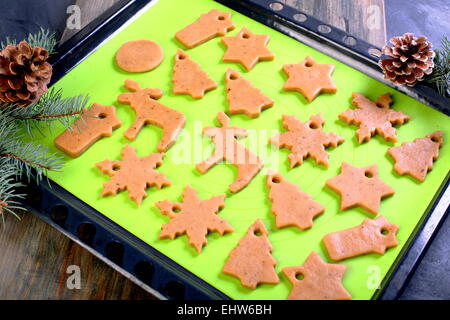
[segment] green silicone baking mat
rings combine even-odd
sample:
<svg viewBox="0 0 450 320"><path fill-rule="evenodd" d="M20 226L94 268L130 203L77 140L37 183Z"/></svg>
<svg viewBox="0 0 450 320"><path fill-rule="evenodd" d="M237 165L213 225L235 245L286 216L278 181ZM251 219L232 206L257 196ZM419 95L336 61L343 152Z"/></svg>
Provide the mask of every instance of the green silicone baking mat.
<svg viewBox="0 0 450 320"><path fill-rule="evenodd" d="M59 185L156 249L233 299L286 299L292 286L280 271L284 267L301 265L313 249L330 263L321 240L325 234L361 224L364 218L374 218L360 208L339 212L340 198L325 186L325 181L338 174L343 160L359 167L377 163L381 179L396 190L395 195L382 201L380 213L399 226L398 246L387 251L384 255L371 254L342 261L348 267L343 283L354 299L370 299L376 290L376 280L384 277L394 262L448 173L450 160L450 144L446 141L449 137L450 118L415 100L396 91L358 71L270 28L210 0L160 0L56 83L54 87L63 88L66 95L90 94L91 102L116 106L118 115L122 121L122 127L114 131L113 136L99 141L77 159L65 157L67 163L63 172L50 172L49 177ZM126 190L115 196L101 197L102 184L110 178L93 165L106 159L119 160L121 151L126 144L133 145L141 157L155 151L162 134L162 129L151 125L145 127L134 142L128 141L122 134L136 118L131 107L117 103L118 94L125 92L123 84L126 79L133 79L146 88L162 88L165 95L158 101L184 113L187 119L186 127L175 144L166 154L163 165L158 169L172 181L172 186L160 190L153 187L147 190L148 196L139 207L129 199ZM270 35L269 49L276 54L275 60L258 63L254 69L247 73L239 64L221 62L225 49L219 38L215 38L187 52L220 86L209 92L200 100L173 95L171 81L175 52L180 46L174 38L175 33L213 8L231 12L236 28L227 35L236 35L242 27L248 27L253 33ZM227 110L224 76L228 67L234 68L275 101L274 106L262 112L259 118L251 119L243 115L231 115L231 125L249 129L250 135L240 141L265 160L265 167L246 188L236 194L229 194L228 186L235 179L236 169L228 164L219 164L202 176L196 171L195 164L208 157L212 151L211 140L201 134L202 127L218 125L216 118L218 112ZM153 204L162 200L181 201L181 194L187 183L197 189L202 200L226 192L225 208L218 214L234 227L235 232L220 237L216 232L208 235L208 242L200 255L190 246L185 235L172 240L157 240L162 225L170 221ZM260 285L254 290L244 289L236 278L223 274L221 270L230 252L254 221L261 218L268 229L281 282L276 285ZM267 140L281 130L281 118L282 114L293 115L303 122L320 112L326 121L324 131L336 133L346 139L342 145L328 150L330 154L330 168L320 166L310 159L294 169L289 168L287 150L272 149ZM381 94L391 93L394 101L393 108L409 115L411 120L397 129L398 143L390 143L377 136L362 145L358 144L355 135L356 128L338 120L338 114L351 107L351 92L359 92L374 100ZM275 169L327 208L325 213L314 220L313 228L305 231L292 227L276 229L265 183L265 174L269 168ZM398 176L393 170L393 160L386 155L387 148L428 134L437 130L444 131L444 143L438 160L424 182L419 183L407 176ZM281 91L286 78L281 69L283 65L302 61L309 54L319 63L335 64L333 78L338 88L337 94L322 94L309 104L299 93ZM159 67L147 73L131 74L122 71L115 65L115 53L124 42L138 39L148 39L158 42L164 49L165 59ZM60 127L54 130L54 136L44 140L52 152L58 152L52 140L64 129Z"/></svg>

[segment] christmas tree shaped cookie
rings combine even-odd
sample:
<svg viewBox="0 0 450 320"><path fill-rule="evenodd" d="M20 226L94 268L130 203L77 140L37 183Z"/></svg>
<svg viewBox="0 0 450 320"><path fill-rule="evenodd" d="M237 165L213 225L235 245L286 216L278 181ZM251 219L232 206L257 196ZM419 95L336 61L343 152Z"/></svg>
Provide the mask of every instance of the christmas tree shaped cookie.
<svg viewBox="0 0 450 320"><path fill-rule="evenodd" d="M186 94L195 99L199 99L203 97L206 91L212 90L217 88L217 83L211 79L205 71L203 71L197 63L190 59L189 55L181 49L178 49L175 59L175 65L173 71L172 84L173 82L173 93L179 95Z"/></svg>
<svg viewBox="0 0 450 320"><path fill-rule="evenodd" d="M396 130L392 125L400 125L406 122L410 119L409 116L401 112L390 109L392 102L391 95L387 93L378 97L378 99L374 102L368 99L364 95L357 93L352 93L352 104L358 108L354 109L349 109L339 115L339 119L349 124L354 124L360 127L356 132L356 135L360 144L365 141L369 141L374 134L378 134L386 140L395 142L397 141Z"/></svg>
<svg viewBox="0 0 450 320"><path fill-rule="evenodd" d="M131 80L125 80L125 88L132 92L122 93L118 98L118 103L130 105L136 114L136 119L130 128L124 132L124 136L129 140L135 140L141 129L147 124L153 124L163 129L163 136L157 147L159 152L165 152L174 144L186 121L185 116L180 112L159 103L156 100L162 97L162 90L158 89L141 89L140 85L136 82Z"/></svg>
<svg viewBox="0 0 450 320"><path fill-rule="evenodd" d="M222 60L225 62L236 62L242 64L247 71L250 71L259 61L268 60L273 60L276 56L266 47L270 37L267 35L261 35L253 34L248 28L244 27L236 36L230 36L222 38L221 40L227 48Z"/></svg>
<svg viewBox="0 0 450 320"><path fill-rule="evenodd" d="M270 190L269 195L269 199L272 203L272 213L274 213L276 217L276 228L283 228L289 226L295 226L303 230L311 228L313 223L313 219L323 213L325 209L322 205L312 200L311 196L308 194L300 191L296 185L284 179L280 174L270 171L267 176L267 185Z"/></svg>
<svg viewBox="0 0 450 320"><path fill-rule="evenodd" d="M243 113L252 118L256 118L260 115L261 111L270 107L273 106L274 102L271 98L266 97L261 91L253 86L251 82L245 79L236 71L230 68L227 72L225 78L227 85L227 101L229 105L228 113L235 114Z"/></svg>
<svg viewBox="0 0 450 320"><path fill-rule="evenodd" d="M297 91L303 95L309 102L313 101L320 93L337 93L337 88L331 78L331 76L334 70L334 65L326 64L317 64L311 57L307 56L303 61L297 64L289 64L283 66L282 70L287 74L288 78L283 87L283 90L288 91Z"/></svg>
<svg viewBox="0 0 450 320"><path fill-rule="evenodd" d="M293 116L283 115L283 128L289 131L277 135L270 139L270 143L281 148L286 148L292 151L291 152L288 157L291 168L303 163L303 159L309 157L313 158L318 163L329 167L328 154L324 149L328 147L335 147L344 142L344 139L333 133L324 132L322 129L325 122L320 114L317 115L311 116L310 120L305 123L302 123Z"/></svg>
<svg viewBox="0 0 450 320"><path fill-rule="evenodd" d="M388 153L395 161L394 170L400 175L408 174L419 181L424 181L428 172L433 168L433 162L439 157L439 150L443 143L442 132L437 131L423 138L414 139L414 142L404 142L401 146L389 148Z"/></svg>
<svg viewBox="0 0 450 320"><path fill-rule="evenodd" d="M342 280L347 268L345 265L331 264L326 263L318 254L317 252L313 251L302 266L296 267L288 267L281 269L291 283L293 287L288 297L289 300L350 300L352 297L342 285Z"/></svg>
<svg viewBox="0 0 450 320"><path fill-rule="evenodd" d="M267 238L268 233L262 221L258 219L251 225L246 234L239 242L237 246L230 252L229 257L222 270L226 274L236 277L241 281L242 286L251 289L255 289L257 285L262 283L275 284L279 282L279 278L275 270L276 261L272 256L272 246Z"/></svg>
<svg viewBox="0 0 450 320"><path fill-rule="evenodd" d="M173 239L179 235L186 234L189 239L189 244L195 248L199 254L202 250L203 246L207 244L206 235L210 232L217 232L221 235L235 231L227 221L218 217L217 214L220 209L224 208L225 195L215 196L207 200L201 200L198 196L196 190L190 186L187 186L183 193L183 202L179 203L168 201L160 201L155 204L163 215L170 217L170 222L162 226L162 230L159 236L159 240L166 238Z"/></svg>
<svg viewBox="0 0 450 320"><path fill-rule="evenodd" d="M341 195L341 210L346 210L358 206L377 216L380 206L381 199L385 198L394 194L394 190L379 179L377 166L373 165L362 168L355 167L343 161L341 170L341 174L326 181L326 186L327 186Z"/></svg>
<svg viewBox="0 0 450 320"><path fill-rule="evenodd" d="M156 168L161 165L164 154L160 153L154 153L140 159L132 146L126 145L122 151L122 160L118 161L114 161L106 160L95 164L100 170L112 178L103 184L102 196L115 195L120 191L124 190L128 190L129 198L139 206L144 198L147 196L146 189L151 186L155 186L160 188L171 185L170 181L162 174L154 170Z"/></svg>
<svg viewBox="0 0 450 320"><path fill-rule="evenodd" d="M196 166L200 173L204 173L217 164L224 160L238 168L238 176L234 182L229 187L230 192L235 193L239 191L245 187L263 167L263 161L253 153L237 141L237 138L242 138L247 136L247 131L241 128L229 126L230 120L228 116L223 112L219 112L217 118L222 127L207 127L203 129L203 134L212 138L215 146L215 153L209 158Z"/></svg>

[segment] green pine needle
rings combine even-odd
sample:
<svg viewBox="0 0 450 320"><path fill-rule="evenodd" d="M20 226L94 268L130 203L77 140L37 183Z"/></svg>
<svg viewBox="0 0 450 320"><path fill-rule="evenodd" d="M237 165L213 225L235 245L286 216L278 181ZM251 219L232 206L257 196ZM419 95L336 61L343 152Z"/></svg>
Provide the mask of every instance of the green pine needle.
<svg viewBox="0 0 450 320"><path fill-rule="evenodd" d="M434 65L433 71L430 75L426 77L425 82L435 89L439 94L445 97L450 98L450 40L446 37L441 39L442 49L436 49L435 51L436 55L434 59Z"/></svg>
<svg viewBox="0 0 450 320"><path fill-rule="evenodd" d="M55 49L58 43L56 39L56 34L45 29L41 28L36 34L30 34L23 40L29 43L30 47L38 46L46 49L49 53L51 55L56 53ZM17 45L17 41L6 36L6 45L2 42L0 45L0 50L2 50L8 45Z"/></svg>
<svg viewBox="0 0 450 320"><path fill-rule="evenodd" d="M56 53L55 49L58 43L57 39L56 41L56 36L54 32L50 32L50 30L46 30L42 28L41 27L39 32L35 34L29 34L25 41L27 41L31 47L35 47L38 46L43 48L47 50L49 53L51 55Z"/></svg>
<svg viewBox="0 0 450 320"><path fill-rule="evenodd" d="M6 158L0 158L0 198L2 203L6 203L7 205L1 208L3 209L2 219L4 219L4 213L7 212L12 214L19 219L21 219L15 211L16 210L24 210L19 201L17 200L25 198L25 194L18 194L17 191L18 188L23 187L21 183L17 182L17 171L14 165L10 164Z"/></svg>
<svg viewBox="0 0 450 320"><path fill-rule="evenodd" d="M47 147L31 142L26 142L17 121L12 116L12 112L7 110L6 111L2 110L0 113L0 159L7 160L9 165L15 168L18 177L24 175L29 179L34 178L38 181L40 181L43 175L47 173L48 170L60 170L63 164L60 157L55 154L48 154L48 150Z"/></svg>
<svg viewBox="0 0 450 320"><path fill-rule="evenodd" d="M25 108L23 108L13 104L6 107L7 110L11 111L10 116L21 122L24 126L27 133L32 137L35 130L39 131L44 136L43 130L46 129L52 130L54 124L58 121L65 127L69 129L72 122L75 117L81 115L89 102L89 97L85 95L81 95L73 97L63 98L62 95L62 90L58 90L51 88L41 99Z"/></svg>

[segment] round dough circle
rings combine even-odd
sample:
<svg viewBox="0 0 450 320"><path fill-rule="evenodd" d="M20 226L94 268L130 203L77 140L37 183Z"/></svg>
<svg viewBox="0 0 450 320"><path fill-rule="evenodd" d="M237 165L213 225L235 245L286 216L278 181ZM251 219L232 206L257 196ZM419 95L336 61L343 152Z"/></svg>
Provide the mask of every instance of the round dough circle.
<svg viewBox="0 0 450 320"><path fill-rule="evenodd" d="M116 61L119 67L125 71L130 72L144 72L152 70L160 65L164 57L163 50L160 45L153 41L147 40L136 40L127 42L121 46L116 55Z"/></svg>

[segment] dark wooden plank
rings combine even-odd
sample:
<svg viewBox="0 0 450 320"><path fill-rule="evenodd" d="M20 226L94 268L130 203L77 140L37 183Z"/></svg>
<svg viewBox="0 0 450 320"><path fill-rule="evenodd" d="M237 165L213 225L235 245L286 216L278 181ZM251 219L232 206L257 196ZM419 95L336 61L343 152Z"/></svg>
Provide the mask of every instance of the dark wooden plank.
<svg viewBox="0 0 450 320"><path fill-rule="evenodd" d="M386 28L384 0L332 0L279 0L281 2L298 9L326 23L341 29L376 46L381 47L386 43Z"/></svg>
<svg viewBox="0 0 450 320"><path fill-rule="evenodd" d="M58 231L45 223L31 213L25 213L21 222L11 215L5 215L6 224L0 226L0 299L122 299L156 299L151 295L94 256L82 247L67 238ZM81 289L68 289L67 282L72 283L69 278L73 273L67 273L67 268L72 265L80 267Z"/></svg>

